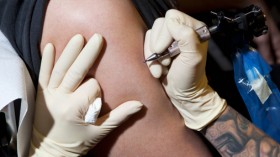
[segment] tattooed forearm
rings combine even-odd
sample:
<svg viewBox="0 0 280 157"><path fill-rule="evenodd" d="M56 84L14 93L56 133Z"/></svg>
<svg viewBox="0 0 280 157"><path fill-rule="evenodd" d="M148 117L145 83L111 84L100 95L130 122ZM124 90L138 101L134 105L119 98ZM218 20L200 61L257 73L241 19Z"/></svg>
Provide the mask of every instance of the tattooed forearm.
<svg viewBox="0 0 280 157"><path fill-rule="evenodd" d="M209 140L220 153L223 156L228 157L226 156L239 157L239 156L246 157L280 157L280 148L279 144L272 139L259 129L257 128L249 121L230 107L228 107L221 116L204 130L205 137Z"/></svg>

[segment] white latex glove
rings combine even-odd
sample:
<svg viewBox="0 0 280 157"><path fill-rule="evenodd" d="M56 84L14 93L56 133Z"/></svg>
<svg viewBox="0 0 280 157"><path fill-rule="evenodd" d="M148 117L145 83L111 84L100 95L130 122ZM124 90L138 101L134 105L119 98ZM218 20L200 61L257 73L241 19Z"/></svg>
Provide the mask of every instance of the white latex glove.
<svg viewBox="0 0 280 157"><path fill-rule="evenodd" d="M56 64L54 65L55 54L53 45L49 44L45 47L42 59L36 103L36 107L32 138L32 142L30 151L30 155L46 157L51 156L57 157L60 156L80 156L85 154L99 142L104 137L111 131L117 127L130 116L140 110L142 106L141 102L135 101L127 102L121 105L106 115L97 119L95 124L86 123L85 120L90 121L94 121L94 117L97 117L99 112L95 113L88 113L89 119L86 115L90 105L95 101L97 105L90 108L96 108L95 112L100 110L101 104L100 96L101 98L100 88L97 81L91 78L82 83L85 76L97 57L102 47L103 40L101 35L95 34L87 43L84 49L84 38L80 35L74 36L69 42Z"/></svg>
<svg viewBox="0 0 280 157"><path fill-rule="evenodd" d="M167 73L166 77L163 78L163 85L174 106L175 106L183 117L185 121L186 126L192 129L200 130L219 116L226 106L225 100L221 99L218 95L208 84L205 72L206 59L208 44L208 42L200 42L199 38L195 30L205 25L205 24L177 10L169 10L166 14L165 18L160 18L155 21L152 29L147 32L145 42L145 56L146 58L153 53L160 53L166 50L174 40L178 41L179 48L181 52L172 62L169 70L166 70L170 62L170 57L160 61L147 62L150 71L154 77L159 78Z"/></svg>

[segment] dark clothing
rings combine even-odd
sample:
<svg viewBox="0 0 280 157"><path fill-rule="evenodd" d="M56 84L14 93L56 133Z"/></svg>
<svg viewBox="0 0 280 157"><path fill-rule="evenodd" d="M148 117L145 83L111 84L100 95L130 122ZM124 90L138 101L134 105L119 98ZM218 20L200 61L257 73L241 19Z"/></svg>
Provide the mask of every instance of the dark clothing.
<svg viewBox="0 0 280 157"><path fill-rule="evenodd" d="M40 50L39 48L41 39L43 23L45 12L48 0L0 0L0 29L3 33L8 39L20 57L22 58L26 65L36 88L38 82L38 78L40 66L40 61L41 59L40 54Z"/></svg>
<svg viewBox="0 0 280 157"><path fill-rule="evenodd" d="M135 6L142 17L144 21L149 29L152 27L154 20L160 17L164 17L166 11L173 8L176 8L176 4L175 0L132 0Z"/></svg>

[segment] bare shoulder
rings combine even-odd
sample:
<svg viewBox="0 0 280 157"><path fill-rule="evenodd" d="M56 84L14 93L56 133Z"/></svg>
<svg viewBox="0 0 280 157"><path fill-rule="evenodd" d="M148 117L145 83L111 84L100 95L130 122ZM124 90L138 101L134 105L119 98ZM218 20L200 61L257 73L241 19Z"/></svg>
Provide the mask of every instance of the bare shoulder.
<svg viewBox="0 0 280 157"><path fill-rule="evenodd" d="M88 39L95 32L102 34L105 40L105 44L103 52L98 61L90 71L89 76L94 76L100 83L102 90L103 101L102 114L108 112L125 101L132 100L139 100L145 105L145 109L135 115L124 124L113 132L100 143L95 148L91 153L92 156L140 156L174 156L185 156L187 153L190 156L210 156L209 150L194 132L186 128L178 112L173 107L166 95L160 83L152 77L144 61L143 50L143 45L146 29L141 18L130 0L85 0L81 1L67 0L53 0L49 4L44 25L43 35L41 45L50 42L55 44L57 52L61 52L67 42L74 34L79 33L83 35ZM60 53L56 55L59 57Z"/></svg>
<svg viewBox="0 0 280 157"><path fill-rule="evenodd" d="M48 42L52 42L56 44L58 50L62 50L67 42L74 34L79 33L83 35L88 39L92 34L97 32L100 33L109 41L113 38L119 37L117 33L121 31L125 34L125 30L130 33L132 33L128 31L136 31L136 26L138 30L142 29L142 35L144 31L144 24L141 19L130 0L115 1L109 0L86 0L82 1L54 0L55 1L50 1L46 11L41 45L41 49Z"/></svg>

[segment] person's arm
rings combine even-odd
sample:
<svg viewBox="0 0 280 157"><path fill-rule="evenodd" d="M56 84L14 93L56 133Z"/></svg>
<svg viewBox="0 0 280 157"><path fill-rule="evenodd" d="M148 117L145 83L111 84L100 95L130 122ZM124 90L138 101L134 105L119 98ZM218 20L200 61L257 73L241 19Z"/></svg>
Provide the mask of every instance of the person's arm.
<svg viewBox="0 0 280 157"><path fill-rule="evenodd" d="M134 113L138 112L142 106L141 102L133 101L125 102L109 113L101 117L97 118L102 105L100 89L97 81L93 78L84 79L88 71L93 64L102 48L103 39L101 35L95 33L84 47L84 38L80 35L75 35L68 43L58 61L54 65L55 55L55 49L52 44L47 44L45 47L40 69L39 82L36 99L35 113L30 150L29 153L30 156L78 156L85 155L91 148L95 146L108 134Z"/></svg>
<svg viewBox="0 0 280 157"><path fill-rule="evenodd" d="M226 110L212 123L205 127L203 131L201 131L205 136L213 145L220 153L223 156L239 156L254 157L259 156L276 157L280 155L280 145L272 139L259 129L257 128L248 120L229 106L228 106Z"/></svg>
<svg viewBox="0 0 280 157"><path fill-rule="evenodd" d="M170 67L165 77L163 69L169 66L166 62L159 61L148 62L147 64L153 76L163 80L162 84L171 100L184 119L186 126L192 129L203 132L205 136L223 156L239 155L242 156L266 156L266 154L278 156L279 150L279 145L272 139L266 135L238 113L228 106L226 101L219 96L208 84L205 72L205 68L207 51L207 41L201 42L195 30L205 24L177 10L169 10L164 18L157 19L152 29L147 32L145 42L145 55L146 57L153 53L161 53L170 45L173 40L177 40L179 49L181 53L173 59Z"/></svg>
<svg viewBox="0 0 280 157"><path fill-rule="evenodd" d="M54 44L57 52L56 59L60 56L63 49L68 41L74 34L79 33L83 35L87 41L93 33L98 32L104 37L104 48L96 62L96 66L92 67L88 73L88 77L93 77L97 79L101 87L102 97L104 101L100 115L103 115L125 102L129 100L138 100L145 105L142 110L112 132L89 152L88 156L140 156L158 156L162 157L167 156L184 156L187 154L193 157L208 157L212 156L211 152L207 146L195 132L185 127L177 110L174 109L160 83L152 77L144 61L143 50L143 46L144 36L146 29L142 20L136 9L130 0L86 0L82 1L68 0L55 0L49 2L44 23L43 35L41 43L42 47L49 42Z"/></svg>

